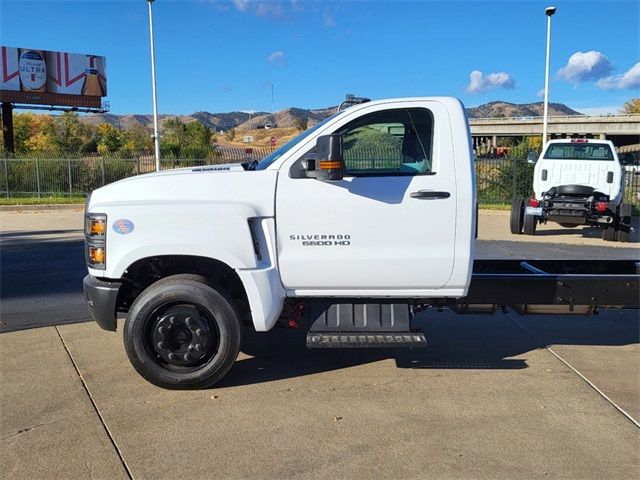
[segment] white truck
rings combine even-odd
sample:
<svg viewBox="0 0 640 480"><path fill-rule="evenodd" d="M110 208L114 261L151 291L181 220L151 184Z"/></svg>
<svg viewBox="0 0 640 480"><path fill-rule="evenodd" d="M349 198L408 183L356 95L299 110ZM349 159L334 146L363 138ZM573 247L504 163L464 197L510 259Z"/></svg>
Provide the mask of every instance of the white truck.
<svg viewBox="0 0 640 480"><path fill-rule="evenodd" d="M85 224L87 275L84 280L84 292L93 317L104 330L116 331L118 313L126 313L123 342L132 365L146 380L166 388L200 388L214 384L231 368L239 351L243 329L265 332L279 325L308 327L307 347L425 347L425 335L410 325L415 312L426 307L449 307L460 313L493 311L510 305L521 312L547 311L549 307L588 312L603 306L638 305L638 267L634 262L474 261L477 214L473 158L468 124L462 103L455 98L433 97L361 102L327 118L259 162L178 169L129 178L96 190L87 199Z"/></svg>
<svg viewBox="0 0 640 480"><path fill-rule="evenodd" d="M573 228L583 224L601 228L603 240L629 242L631 230L632 205L623 203L624 193L624 171L612 142L603 140L578 139L552 140L547 143L534 168L533 186L534 197L527 200L521 197L515 198L512 204L510 227L512 233L535 235L537 223L556 222L565 228Z"/></svg>

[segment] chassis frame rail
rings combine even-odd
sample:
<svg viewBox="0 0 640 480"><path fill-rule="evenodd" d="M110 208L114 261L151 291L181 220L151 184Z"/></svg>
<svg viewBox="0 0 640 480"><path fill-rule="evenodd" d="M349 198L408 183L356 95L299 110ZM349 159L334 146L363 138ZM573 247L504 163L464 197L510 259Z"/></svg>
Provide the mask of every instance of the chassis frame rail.
<svg viewBox="0 0 640 480"><path fill-rule="evenodd" d="M512 307L526 314L529 310L534 314L534 306L564 305L569 307L569 311L573 311L575 306L588 306L593 311L600 307L617 307L640 308L640 262L632 260L617 261L601 260L592 261L578 260L479 260L474 262L474 271L467 296L453 301L453 308L461 313L473 310L476 306L478 311L486 311L489 306L498 307Z"/></svg>

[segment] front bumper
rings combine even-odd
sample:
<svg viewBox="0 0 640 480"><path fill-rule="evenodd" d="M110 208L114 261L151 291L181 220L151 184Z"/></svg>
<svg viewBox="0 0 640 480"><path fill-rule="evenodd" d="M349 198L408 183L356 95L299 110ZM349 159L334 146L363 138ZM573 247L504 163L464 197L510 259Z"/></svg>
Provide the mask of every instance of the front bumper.
<svg viewBox="0 0 640 480"><path fill-rule="evenodd" d="M100 280L91 275L86 275L83 281L83 287L85 298L89 307L92 317L101 328L110 331L116 331L116 304L119 290L122 284L121 282Z"/></svg>

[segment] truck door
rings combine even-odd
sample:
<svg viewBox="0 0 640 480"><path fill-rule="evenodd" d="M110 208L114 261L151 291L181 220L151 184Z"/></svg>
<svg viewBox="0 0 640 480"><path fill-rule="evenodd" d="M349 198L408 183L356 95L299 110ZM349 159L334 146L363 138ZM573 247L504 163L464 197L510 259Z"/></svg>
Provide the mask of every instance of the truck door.
<svg viewBox="0 0 640 480"><path fill-rule="evenodd" d="M418 109L415 102L404 108L377 108L353 118L347 118L330 133L342 134L346 169L343 181L326 182L301 175L300 161L313 156L313 149L285 164L279 174L276 198L277 239L279 267L283 284L298 294L321 295L336 291L345 295L387 293L399 295L440 288L446 285L453 268L456 225L456 185L452 143L446 108L436 102L423 102Z"/></svg>

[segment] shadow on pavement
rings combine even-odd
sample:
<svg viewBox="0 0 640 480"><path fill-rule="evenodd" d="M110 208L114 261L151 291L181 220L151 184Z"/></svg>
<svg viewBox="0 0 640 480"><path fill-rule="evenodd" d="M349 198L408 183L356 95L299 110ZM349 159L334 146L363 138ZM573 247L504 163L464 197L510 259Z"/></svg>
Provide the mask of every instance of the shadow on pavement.
<svg viewBox="0 0 640 480"><path fill-rule="evenodd" d="M527 369L526 358L521 358L528 352L555 344L620 346L640 343L640 324L637 311L622 311L609 311L593 316L517 316L518 323L527 327L523 329L506 314L462 316L449 311L441 313L430 311L420 314L416 324L425 331L428 345L425 349L402 350L332 349L307 350L305 344L306 330L277 330L266 333L248 333L241 351L253 357L238 360L231 370L217 387L239 386L280 380L336 370L388 359L394 360L398 368L451 369ZM535 327L535 335L528 327L529 322Z"/></svg>
<svg viewBox="0 0 640 480"><path fill-rule="evenodd" d="M602 230L598 228L592 227L579 226L571 228L562 227L553 222L549 222L547 226L555 228L551 228L537 229L535 236L581 236L585 238L602 238ZM640 242L640 217L634 217L632 221L633 230L631 236L631 243L636 243ZM605 245L608 243L603 241Z"/></svg>

